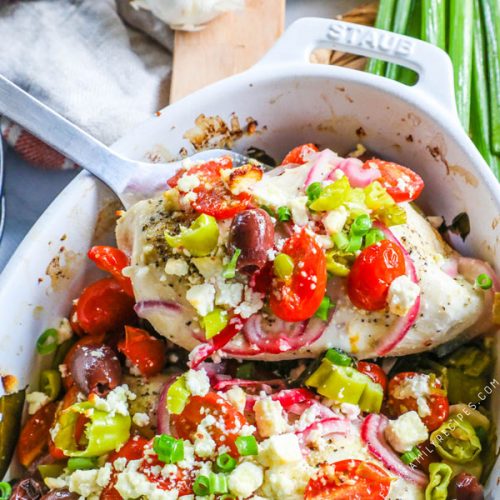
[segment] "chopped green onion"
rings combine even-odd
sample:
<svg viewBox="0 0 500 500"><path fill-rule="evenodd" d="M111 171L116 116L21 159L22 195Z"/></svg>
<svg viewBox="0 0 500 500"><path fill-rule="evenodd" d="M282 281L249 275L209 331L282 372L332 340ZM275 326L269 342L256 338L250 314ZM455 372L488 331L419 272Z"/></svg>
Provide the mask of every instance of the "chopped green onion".
<svg viewBox="0 0 500 500"><path fill-rule="evenodd" d="M277 213L277 217L280 222L285 222L290 220L291 218L291 213L290 209L286 206L282 206L278 208Z"/></svg>
<svg viewBox="0 0 500 500"><path fill-rule="evenodd" d="M289 278L293 273L294 267L294 263L292 258L288 255L283 253L279 253L275 258L273 265L273 269L274 273L278 278L285 279Z"/></svg>
<svg viewBox="0 0 500 500"><path fill-rule="evenodd" d="M315 316L323 320L323 321L327 321L330 309L335 306L334 305L328 296L325 295L323 298L319 307L315 312Z"/></svg>
<svg viewBox="0 0 500 500"><path fill-rule="evenodd" d="M223 474L218 474L211 472L208 477L209 481L209 494L223 494L228 492L228 486L227 477Z"/></svg>
<svg viewBox="0 0 500 500"><path fill-rule="evenodd" d="M10 497L12 490L12 489L11 485L7 482L2 481L1 483L0 481L0 500L8 500Z"/></svg>
<svg viewBox="0 0 500 500"><path fill-rule="evenodd" d="M158 459L163 462L169 464L176 463L184 459L184 443L182 439L176 439L168 435L163 434L155 437L153 443L153 449L158 456Z"/></svg>
<svg viewBox="0 0 500 500"><path fill-rule="evenodd" d="M67 467L70 471L83 470L88 470L97 468L97 458L77 457L68 458Z"/></svg>
<svg viewBox="0 0 500 500"><path fill-rule="evenodd" d="M202 496L208 496L210 493L210 486L209 477L204 475L199 475L196 479L193 485L193 491L195 495Z"/></svg>
<svg viewBox="0 0 500 500"><path fill-rule="evenodd" d="M309 202L312 202L319 198L321 194L322 188L321 183L319 182L313 182L306 188L306 192Z"/></svg>
<svg viewBox="0 0 500 500"><path fill-rule="evenodd" d="M477 276L476 281L476 285L482 289L485 290L491 289L493 282L491 277L484 273Z"/></svg>
<svg viewBox="0 0 500 500"><path fill-rule="evenodd" d="M419 449L417 447L413 447L411 450L404 453L400 457L403 462L404 463L408 465L413 462L420 457L421 453Z"/></svg>
<svg viewBox="0 0 500 500"><path fill-rule="evenodd" d="M40 387L41 391L45 393L50 399L52 401L56 400L60 392L61 386L61 376L58 370L43 370L40 375Z"/></svg>
<svg viewBox="0 0 500 500"><path fill-rule="evenodd" d="M353 253L358 251L361 249L363 237L359 235L351 235L350 238L349 243L346 249L346 252Z"/></svg>
<svg viewBox="0 0 500 500"><path fill-rule="evenodd" d="M448 53L453 64L456 102L457 110L459 118L466 132L469 131L470 118L471 90L471 70L472 66L473 28L474 6L473 0L461 0L450 2L450 17L449 24L450 28Z"/></svg>
<svg viewBox="0 0 500 500"><path fill-rule="evenodd" d="M351 231L353 235L359 236L363 236L371 229L372 225L369 215L363 214L357 217L353 222L351 226Z"/></svg>
<svg viewBox="0 0 500 500"><path fill-rule="evenodd" d="M375 27L384 30L391 30L393 13L395 0L380 0L375 23ZM366 71L378 75L384 75L385 65L387 64L383 61L378 59L370 59L366 67Z"/></svg>
<svg viewBox="0 0 500 500"><path fill-rule="evenodd" d="M254 372L255 366L253 362L246 362L237 367L236 372L236 377L242 379L250 379L254 378Z"/></svg>
<svg viewBox="0 0 500 500"><path fill-rule="evenodd" d="M191 394L187 387L184 375L180 375L176 381L172 383L167 392L167 399L166 406L170 414L180 414L184 409L188 401Z"/></svg>
<svg viewBox="0 0 500 500"><path fill-rule="evenodd" d="M200 322L205 331L205 337L207 340L212 338L220 332L227 326L228 322L228 314L225 310L218 308L214 308L214 310L209 313L201 318Z"/></svg>
<svg viewBox="0 0 500 500"><path fill-rule="evenodd" d="M241 249L237 248L234 252L229 263L226 265L222 273L223 278L227 279L231 279L235 277L237 261L241 253Z"/></svg>
<svg viewBox="0 0 500 500"><path fill-rule="evenodd" d="M385 237L384 232L377 228L373 228L366 234L365 239L365 247L367 247L379 242L385 239Z"/></svg>
<svg viewBox="0 0 500 500"><path fill-rule="evenodd" d="M336 247L340 250L344 250L348 247L349 243L349 239L345 233L343 232L338 232L332 236L332 240Z"/></svg>
<svg viewBox="0 0 500 500"><path fill-rule="evenodd" d="M258 455L258 447L257 442L254 436L238 436L235 441L236 446L240 455L243 456Z"/></svg>
<svg viewBox="0 0 500 500"><path fill-rule="evenodd" d="M36 343L37 352L42 355L50 354L57 349L58 343L58 331L54 328L49 328L42 333L38 339Z"/></svg>
<svg viewBox="0 0 500 500"><path fill-rule="evenodd" d="M338 349L332 348L325 353L325 358L335 365L342 366L352 366L352 358L343 352Z"/></svg>
<svg viewBox="0 0 500 500"><path fill-rule="evenodd" d="M223 472L231 472L236 467L237 461L237 460L227 453L222 453L224 454L219 455L216 460L216 467L218 471Z"/></svg>

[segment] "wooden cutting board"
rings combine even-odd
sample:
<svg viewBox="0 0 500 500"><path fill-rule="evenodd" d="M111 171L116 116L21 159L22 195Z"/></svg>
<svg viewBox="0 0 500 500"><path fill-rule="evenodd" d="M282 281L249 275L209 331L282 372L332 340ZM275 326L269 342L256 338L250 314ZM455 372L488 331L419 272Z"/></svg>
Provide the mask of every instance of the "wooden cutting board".
<svg viewBox="0 0 500 500"><path fill-rule="evenodd" d="M274 43L284 30L285 0L246 0L245 9L225 14L214 20L203 30L196 32L185 32L179 31L175 32L174 54L170 95L170 102L173 102L196 90L209 84L247 69L259 60Z"/></svg>

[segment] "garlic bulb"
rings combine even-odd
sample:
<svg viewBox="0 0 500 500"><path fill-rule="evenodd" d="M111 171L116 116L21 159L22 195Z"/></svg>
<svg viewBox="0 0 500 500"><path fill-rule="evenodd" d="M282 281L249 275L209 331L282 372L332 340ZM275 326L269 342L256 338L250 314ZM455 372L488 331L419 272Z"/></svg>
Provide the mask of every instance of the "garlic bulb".
<svg viewBox="0 0 500 500"><path fill-rule="evenodd" d="M141 8L149 10L158 18L168 24L173 29L195 31L203 28L203 25L225 12L242 8L244 5L245 0L132 0L131 3L135 8Z"/></svg>

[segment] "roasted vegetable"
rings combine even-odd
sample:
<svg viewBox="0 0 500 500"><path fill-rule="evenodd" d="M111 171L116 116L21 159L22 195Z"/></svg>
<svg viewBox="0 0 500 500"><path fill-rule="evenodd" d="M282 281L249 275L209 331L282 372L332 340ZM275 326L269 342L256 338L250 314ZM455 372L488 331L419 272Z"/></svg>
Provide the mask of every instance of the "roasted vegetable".
<svg viewBox="0 0 500 500"><path fill-rule="evenodd" d="M4 476L6 472L13 454L16 443L20 430L21 418L25 397L25 389L14 393L5 395L0 398L0 480Z"/></svg>

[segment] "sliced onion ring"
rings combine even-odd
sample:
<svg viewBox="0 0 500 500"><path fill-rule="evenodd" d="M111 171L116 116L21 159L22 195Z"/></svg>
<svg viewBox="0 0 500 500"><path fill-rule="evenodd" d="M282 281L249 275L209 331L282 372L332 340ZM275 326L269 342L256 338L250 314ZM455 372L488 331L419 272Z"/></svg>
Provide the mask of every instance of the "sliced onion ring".
<svg viewBox="0 0 500 500"><path fill-rule="evenodd" d="M158 400L157 413L157 426L158 434L164 434L171 435L170 420L170 414L167 407L167 394L170 387L175 381L180 374L181 373L177 373L170 376L165 382L163 386Z"/></svg>
<svg viewBox="0 0 500 500"><path fill-rule="evenodd" d="M349 421L342 417L336 416L334 417L326 418L312 423L303 430L295 432L301 442L307 444L311 437L311 434L319 432L322 437L334 434L347 434L351 425Z"/></svg>
<svg viewBox="0 0 500 500"><path fill-rule="evenodd" d="M326 149L317 154L312 159L310 168L304 184L304 189L314 182L320 182L328 177L332 170L342 161L334 152L329 149Z"/></svg>
<svg viewBox="0 0 500 500"><path fill-rule="evenodd" d="M345 158L338 164L336 169L340 170L345 174L352 188L364 188L381 177L380 171L374 162L372 165L369 161L364 169L364 163L360 160L356 158ZM335 180L335 174L333 171L328 178L331 180Z"/></svg>
<svg viewBox="0 0 500 500"><path fill-rule="evenodd" d="M326 326L325 322L318 318L312 318L306 321L294 323L284 321L274 316L268 316L268 319L263 319L262 315L258 313L249 318L243 330L243 333L249 344L257 346L261 352L265 353L276 354L296 350L311 344L321 336Z"/></svg>
<svg viewBox="0 0 500 500"><path fill-rule="evenodd" d="M276 387L279 389L284 389L286 385L282 379L262 380L231 379L224 380L219 380L213 384L212 388L217 391L224 391L231 388L235 386L242 387Z"/></svg>
<svg viewBox="0 0 500 500"><path fill-rule="evenodd" d="M420 297L419 295L406 315L402 317L398 317L393 324L390 331L384 337L382 341L377 347L376 352L378 356L385 356L395 348L404 338L417 319L420 308ZM406 271L407 275L414 283L418 284L418 279L413 261L404 247L389 229L379 222L374 222L374 226L382 231L387 239L398 245L404 255Z"/></svg>
<svg viewBox="0 0 500 500"><path fill-rule="evenodd" d="M147 316L147 313L167 313L176 314L182 312L182 306L175 302L170 301L154 300L147 300L138 302L134 306L134 310L139 317L144 318Z"/></svg>
<svg viewBox="0 0 500 500"><path fill-rule="evenodd" d="M414 468L403 463L399 457L392 449L387 442L384 435L384 431L389 421L385 416L377 414L370 414L364 420L361 427L361 438L367 445L368 449L373 456L382 462L383 465L389 470L400 477L421 487L425 487L429 480L424 473Z"/></svg>

